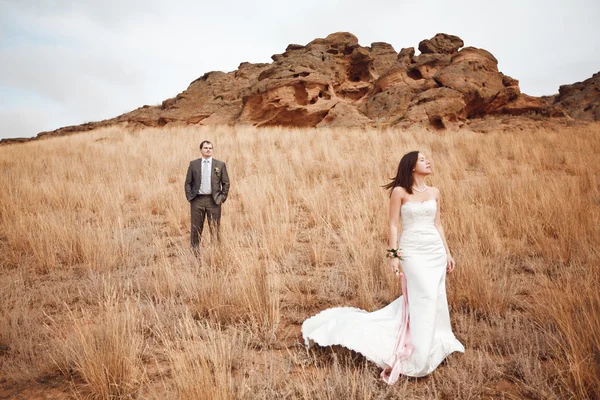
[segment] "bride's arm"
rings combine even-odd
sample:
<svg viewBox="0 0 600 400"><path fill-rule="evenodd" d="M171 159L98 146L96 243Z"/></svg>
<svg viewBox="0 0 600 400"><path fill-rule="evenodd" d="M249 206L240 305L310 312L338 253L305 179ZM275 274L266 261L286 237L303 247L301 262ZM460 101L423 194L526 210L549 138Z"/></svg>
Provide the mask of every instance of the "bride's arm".
<svg viewBox="0 0 600 400"><path fill-rule="evenodd" d="M405 193L404 189L400 187L396 187L392 192L390 200L389 209L388 238L388 249L397 249L398 245L398 239L400 216L401 203ZM390 266L394 272L396 270L400 267L399 259L393 257L390 261Z"/></svg>
<svg viewBox="0 0 600 400"><path fill-rule="evenodd" d="M441 238L448 258L448 262L447 271L451 273L454 268L455 262L450 252L446 239L444 230L441 222L440 199L441 196L439 191L436 187L436 200L438 204L434 224L439 233Z"/></svg>

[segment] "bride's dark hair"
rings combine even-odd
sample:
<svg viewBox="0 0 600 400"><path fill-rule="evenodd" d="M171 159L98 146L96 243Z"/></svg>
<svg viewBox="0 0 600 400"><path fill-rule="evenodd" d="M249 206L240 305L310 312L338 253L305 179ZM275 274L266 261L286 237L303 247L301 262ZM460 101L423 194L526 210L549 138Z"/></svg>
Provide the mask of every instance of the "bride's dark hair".
<svg viewBox="0 0 600 400"><path fill-rule="evenodd" d="M404 155L399 163L396 176L392 178L391 182L383 186L386 189L390 189L390 197L394 188L400 186L406 190L408 194L413 194L412 187L414 183L414 180L412 172L418 160L419 151L413 151Z"/></svg>

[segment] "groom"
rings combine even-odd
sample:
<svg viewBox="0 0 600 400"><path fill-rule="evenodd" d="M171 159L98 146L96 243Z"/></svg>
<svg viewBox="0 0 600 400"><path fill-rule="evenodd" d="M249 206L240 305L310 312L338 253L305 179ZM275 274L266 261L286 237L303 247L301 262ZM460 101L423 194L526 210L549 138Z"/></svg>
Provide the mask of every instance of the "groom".
<svg viewBox="0 0 600 400"><path fill-rule="evenodd" d="M221 204L226 201L230 185L225 163L212 158L213 144L205 140L200 144L201 158L191 161L188 168L184 186L187 199L191 206L191 245L193 249L197 249L200 243L200 239L203 229L205 218L207 218L211 237L220 241L220 228Z"/></svg>

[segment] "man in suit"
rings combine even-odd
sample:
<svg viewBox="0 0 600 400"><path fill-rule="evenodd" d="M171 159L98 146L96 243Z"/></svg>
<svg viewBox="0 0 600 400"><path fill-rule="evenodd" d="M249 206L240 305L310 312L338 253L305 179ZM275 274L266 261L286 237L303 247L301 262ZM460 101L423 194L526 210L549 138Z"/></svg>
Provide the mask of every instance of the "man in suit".
<svg viewBox="0 0 600 400"><path fill-rule="evenodd" d="M191 206L191 246L196 250L199 246L205 219L207 218L211 237L220 240L220 228L221 206L227 198L230 185L225 162L212 158L213 144L205 140L200 144L201 158L191 161L188 168L184 186L187 199Z"/></svg>

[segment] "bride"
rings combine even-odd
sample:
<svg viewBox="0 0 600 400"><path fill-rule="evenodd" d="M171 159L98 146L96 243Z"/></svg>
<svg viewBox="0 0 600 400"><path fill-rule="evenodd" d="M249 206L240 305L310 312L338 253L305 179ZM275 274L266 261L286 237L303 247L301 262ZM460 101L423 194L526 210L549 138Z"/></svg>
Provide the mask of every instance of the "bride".
<svg viewBox="0 0 600 400"><path fill-rule="evenodd" d="M304 321L302 328L303 339L308 348L315 343L322 346L341 345L360 353L383 369L381 377L388 384L394 384L401 374L412 377L420 377L430 374L452 351L464 352L464 347L455 337L451 328L445 285L446 272L451 273L455 267L455 262L449 250L441 223L439 206L440 194L439 189L425 185L425 178L432 173L430 162L417 150L404 155L399 164L396 177L384 187L391 190L389 210L388 256L391 272L401 278L403 295L382 309L370 313L354 307L340 307L328 309ZM400 219L402 223L401 237L398 241L398 231Z"/></svg>

